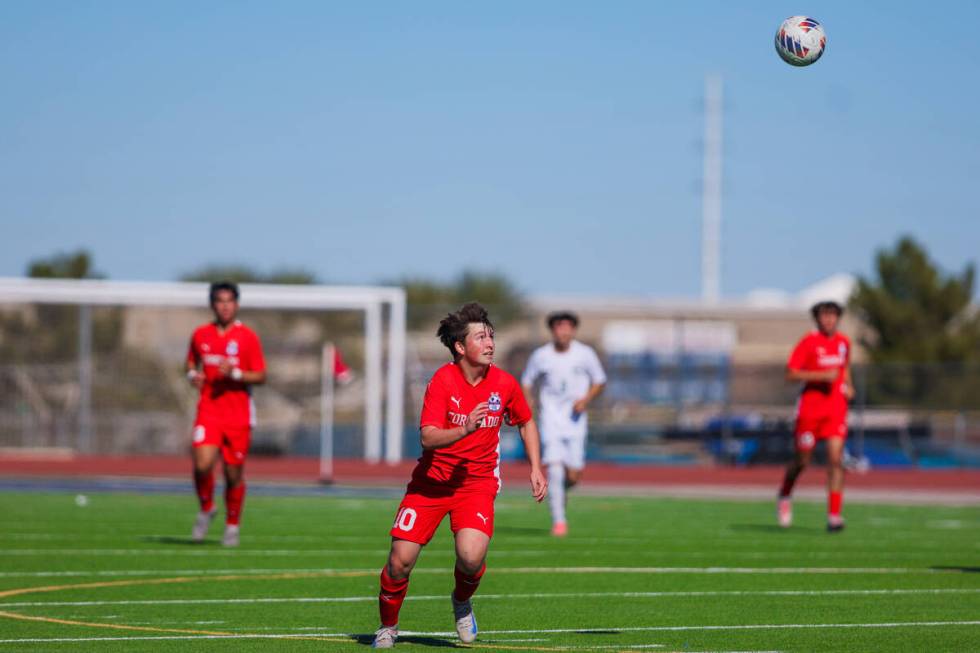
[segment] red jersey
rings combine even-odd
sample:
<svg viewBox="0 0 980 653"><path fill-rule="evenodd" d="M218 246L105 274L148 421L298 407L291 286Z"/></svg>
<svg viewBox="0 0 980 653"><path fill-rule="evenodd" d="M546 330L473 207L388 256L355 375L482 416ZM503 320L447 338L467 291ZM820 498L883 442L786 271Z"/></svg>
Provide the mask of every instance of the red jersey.
<svg viewBox="0 0 980 653"><path fill-rule="evenodd" d="M531 419L532 414L519 384L511 375L491 364L486 375L476 386L469 385L457 363L448 363L439 369L429 382L424 399L419 427L433 426L444 430L465 425L468 415L480 402L488 402L488 412L480 428L447 447L424 451L412 475L412 483L427 485L437 484L457 488L465 486L483 489L496 493L499 489L499 431L505 418L510 425L521 426Z"/></svg>
<svg viewBox="0 0 980 653"><path fill-rule="evenodd" d="M245 372L265 371L265 363L259 339L255 332L236 320L222 335L215 323L208 323L197 328L192 335L187 360L190 365L201 365L205 380L199 399L197 421L216 423L229 427L246 427L255 425L255 416L250 387L246 384L221 375L219 366L224 360Z"/></svg>
<svg viewBox="0 0 980 653"><path fill-rule="evenodd" d="M804 336L796 346L790 356L788 366L791 370L808 371L817 371L837 368L839 371L833 383L823 382L807 382L802 386L800 401L800 412L820 412L832 409L846 408L847 402L843 392L846 370L850 360L851 343L846 336L838 332L831 336L825 335L816 329Z"/></svg>

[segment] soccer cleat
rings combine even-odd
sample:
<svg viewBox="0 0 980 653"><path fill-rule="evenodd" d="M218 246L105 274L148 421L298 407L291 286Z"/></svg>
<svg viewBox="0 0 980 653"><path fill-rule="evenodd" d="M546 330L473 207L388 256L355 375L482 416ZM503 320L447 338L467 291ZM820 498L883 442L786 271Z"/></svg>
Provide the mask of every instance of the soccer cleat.
<svg viewBox="0 0 980 653"><path fill-rule="evenodd" d="M838 515L828 515L827 530L830 533L834 533L842 531L845 527L845 523L843 518Z"/></svg>
<svg viewBox="0 0 980 653"><path fill-rule="evenodd" d="M193 542L199 543L204 541L208 532L210 524L216 514L216 510L212 509L211 511L199 511L194 523L192 530L192 534L191 538Z"/></svg>
<svg viewBox="0 0 980 653"><path fill-rule="evenodd" d="M393 648L395 644L398 635L397 624L394 626L380 626L376 632L371 647L376 649L387 648Z"/></svg>
<svg viewBox="0 0 980 653"><path fill-rule="evenodd" d="M224 533L222 541L222 545L228 547L237 547L240 542L240 530L238 525L227 524L225 527Z"/></svg>
<svg viewBox="0 0 980 653"><path fill-rule="evenodd" d="M787 496L778 500L777 508L778 522L780 527L785 528L789 528L792 524L793 515L792 514L792 505L791 501Z"/></svg>
<svg viewBox="0 0 980 653"><path fill-rule="evenodd" d="M462 643L471 643L476 640L478 632L477 624L470 599L462 602L456 600L452 593L451 596L456 624L456 630Z"/></svg>
<svg viewBox="0 0 980 653"><path fill-rule="evenodd" d="M552 526L551 534L556 537L563 537L567 535L568 531L567 522L557 522Z"/></svg>

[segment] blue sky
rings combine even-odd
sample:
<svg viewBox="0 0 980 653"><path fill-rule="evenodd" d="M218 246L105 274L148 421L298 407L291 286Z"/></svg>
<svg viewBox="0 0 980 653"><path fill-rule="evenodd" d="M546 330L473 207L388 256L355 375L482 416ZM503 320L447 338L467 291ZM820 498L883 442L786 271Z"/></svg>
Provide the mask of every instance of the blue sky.
<svg viewBox="0 0 980 653"><path fill-rule="evenodd" d="M968 27L980 20L980 3L808 2L221 2L53 2L5 2L0 29L0 275L20 275L31 258L83 246L93 251L99 268L116 279L168 279L211 262L246 262L264 269L303 267L332 283L368 283L408 276L448 278L466 267L505 272L525 291L695 296L698 292L703 75L722 73L726 93L722 293L733 296L761 286L795 290L835 271L867 272L874 252L907 232L923 241L942 265L956 270L975 258L980 235L980 213L969 189L980 183L980 92ZM779 61L771 41L780 20L798 12L817 17L829 33L827 54L815 66L798 70Z"/></svg>

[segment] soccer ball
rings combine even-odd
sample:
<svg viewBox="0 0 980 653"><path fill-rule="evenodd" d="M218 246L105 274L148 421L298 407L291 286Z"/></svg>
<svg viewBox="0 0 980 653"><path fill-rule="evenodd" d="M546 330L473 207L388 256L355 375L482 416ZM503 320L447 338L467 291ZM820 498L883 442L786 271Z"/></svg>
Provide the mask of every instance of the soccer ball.
<svg viewBox="0 0 980 653"><path fill-rule="evenodd" d="M824 53L826 42L826 35L820 23L812 18L804 16L793 16L783 21L776 33L775 40L775 47L780 57L786 62L795 66L807 66L817 61Z"/></svg>

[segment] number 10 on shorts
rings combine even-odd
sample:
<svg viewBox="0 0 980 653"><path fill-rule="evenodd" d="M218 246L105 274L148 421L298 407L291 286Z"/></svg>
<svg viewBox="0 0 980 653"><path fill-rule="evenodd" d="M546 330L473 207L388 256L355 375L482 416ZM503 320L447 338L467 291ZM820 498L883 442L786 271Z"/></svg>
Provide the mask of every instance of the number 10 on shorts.
<svg viewBox="0 0 980 653"><path fill-rule="evenodd" d="M403 507L399 511L395 519L394 528L407 532L411 531L415 524L417 518L417 514L415 510L407 507Z"/></svg>

